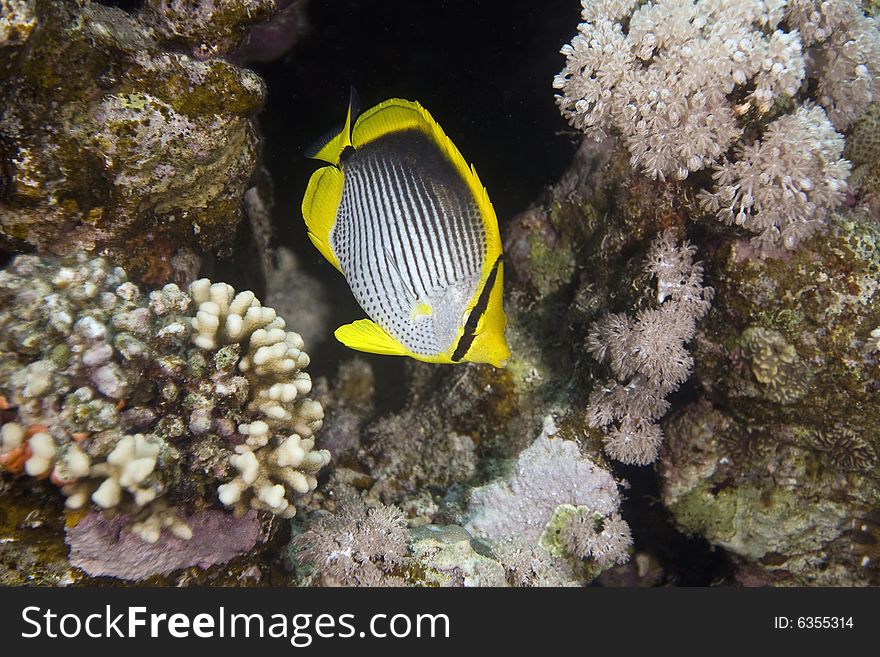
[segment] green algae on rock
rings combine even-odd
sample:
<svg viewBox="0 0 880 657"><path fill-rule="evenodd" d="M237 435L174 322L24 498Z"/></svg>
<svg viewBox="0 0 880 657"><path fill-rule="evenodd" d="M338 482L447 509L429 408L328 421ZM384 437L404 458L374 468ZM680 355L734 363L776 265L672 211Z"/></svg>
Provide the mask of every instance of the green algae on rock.
<svg viewBox="0 0 880 657"><path fill-rule="evenodd" d="M249 28L268 19L277 8L276 0L204 0L145 0L141 15L144 21L155 29L163 43L187 47L194 57L201 59L226 54L238 45L247 35Z"/></svg>
<svg viewBox="0 0 880 657"><path fill-rule="evenodd" d="M210 249L229 242L242 215L242 201L256 164L258 137L251 119L262 106L266 88L257 74L219 59L198 60L189 55L166 51L155 37L155 29L142 17L98 4L37 0L31 3L4 3L5 40L0 42L0 92L7 100L0 111L0 152L5 183L0 200L0 240L8 246L32 245L43 251L66 253L103 249L136 275L156 249L166 248L169 258L181 245Z"/></svg>
<svg viewBox="0 0 880 657"><path fill-rule="evenodd" d="M695 376L704 391L704 398L664 424L671 443L661 456L660 471L664 501L684 530L700 534L734 554L753 574L760 573L766 582L831 585L878 584L880 569L856 538L863 518L872 516L880 506L880 416L878 359L871 347L871 331L880 324L880 229L861 211L833 215L827 235L807 240L800 250L781 259L758 259L750 245L740 241L727 243L710 257L707 267L723 302L709 317L695 340Z"/></svg>

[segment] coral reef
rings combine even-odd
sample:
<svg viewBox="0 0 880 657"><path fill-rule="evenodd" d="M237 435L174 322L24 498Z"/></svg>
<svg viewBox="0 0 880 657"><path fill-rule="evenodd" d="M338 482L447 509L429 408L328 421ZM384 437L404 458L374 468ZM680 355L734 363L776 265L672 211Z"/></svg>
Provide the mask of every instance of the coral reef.
<svg viewBox="0 0 880 657"><path fill-rule="evenodd" d="M644 465L655 461L663 433L656 421L670 408L666 398L689 377L693 361L685 346L695 335L697 323L709 310L714 289L702 286L703 269L701 264L692 262L696 249L688 243L678 247L672 229L656 237L646 257L646 272L656 278L658 308L643 309L633 318L621 313L605 315L593 325L587 338L587 349L599 362L608 363L615 379L599 384L590 395L588 406L590 427L603 427L605 448L611 457L626 463Z"/></svg>
<svg viewBox="0 0 880 657"><path fill-rule="evenodd" d="M238 46L248 36L250 28L267 20L277 8L278 0L145 0L139 16L142 21L154 29L164 45L184 46L190 49L194 58L201 60L226 54Z"/></svg>
<svg viewBox="0 0 880 657"><path fill-rule="evenodd" d="M301 548L296 557L299 561L314 564L319 568L324 585L333 584L345 586L398 586L403 584L402 567L408 563L406 525L404 516L398 508L382 506L368 508L358 495L349 495L339 502L336 514L317 518L311 522L307 531L294 539L294 547Z"/></svg>
<svg viewBox="0 0 880 657"><path fill-rule="evenodd" d="M182 517L197 517L217 499L242 515L251 507L289 517L294 513L293 498L316 487L315 473L330 461L328 451L314 449L314 432L321 427L322 405L305 397L312 385L304 369L309 362L299 335L284 330L285 322L248 292L236 293L230 286L199 279L186 294L171 283L145 298L121 269L100 258L18 256L0 276L0 390L6 409L0 435L0 463L8 471L48 478L64 492L68 508L77 509L89 504L130 514L131 531L142 540L155 544L166 532L186 541L194 532Z"/></svg>
<svg viewBox="0 0 880 657"><path fill-rule="evenodd" d="M815 74L818 81L817 100L826 110L831 121L838 130L844 131L864 114L869 104L880 96L880 36L876 19L863 14L861 3L856 0L839 0L835 3L824 0L789 0L785 10L785 18L793 28L799 30L804 48L813 48L812 57L817 64Z"/></svg>
<svg viewBox="0 0 880 657"><path fill-rule="evenodd" d="M46 252L67 253L101 250L139 277L157 267L172 270L174 257L230 243L242 214L242 198L256 166L258 139L252 118L262 106L266 87L256 74L217 58L196 58L164 46L180 37L205 55L224 51L247 24L266 16L273 2L199 2L199 16L190 13L195 3L158 0L148 2L138 15L100 4L39 0L2 4L2 25L0 93L6 101L0 109L0 159L4 185L0 199L0 243L19 250L28 244ZM162 284L173 279L168 275L155 277Z"/></svg>
<svg viewBox="0 0 880 657"><path fill-rule="evenodd" d="M573 41L562 49L568 64L554 80L560 112L575 126L599 141L612 132L622 136L632 163L654 179L684 179L697 170L713 167L716 189L706 191L704 206L724 221L735 222L759 234L757 239L766 245L781 242L790 249L825 219L829 210L842 203L849 166L841 157L843 143L839 134L861 117L880 91L880 31L874 18L865 16L856 0L835 2L763 0L710 0L691 2L664 0L646 4L623 0L582 0L583 20ZM735 145L737 158L731 164L724 155ZM812 85L816 89L813 99L807 94Z"/></svg>
<svg viewBox="0 0 880 657"><path fill-rule="evenodd" d="M848 134L844 154L853 163L853 172L848 182L851 192L861 199L866 208L873 208L872 212L875 217L880 217L880 102L874 102L862 118L852 126Z"/></svg>
<svg viewBox="0 0 880 657"><path fill-rule="evenodd" d="M308 572L314 568L320 585L375 586L479 587L484 586L575 586L578 582L575 574L568 562L551 556L541 547L511 536L499 541L479 541L459 525L423 525L407 530L405 518L400 509L379 504L368 508L362 499L349 491L338 502L335 515L314 518L306 530L293 539L291 555L298 569Z"/></svg>
<svg viewBox="0 0 880 657"><path fill-rule="evenodd" d="M828 212L841 203L851 166L847 160L842 159L844 140L836 131L820 107L804 104L793 114L780 117L768 125L762 137L749 145L737 145L735 162L723 159L713 167L715 192L701 191L701 205L726 223L743 226L756 233L755 242L769 247L780 242L788 249L793 249L801 239L808 236L822 224Z"/></svg>
<svg viewBox="0 0 880 657"><path fill-rule="evenodd" d="M448 368L343 352L323 343L319 370L306 353L327 339L334 288L274 223L272 182L294 197L299 164L274 170L306 131L270 105L266 168L254 119L267 97L263 80L239 64L276 57L302 35L307 19L328 20L329 7L306 16L305 0L147 0L118 3L0 0L0 218L0 251L13 255L0 280L0 584L277 584L303 586L646 586L683 584L880 585L880 305L878 118L880 50L876 2L805 0L581 0L582 20L555 85L560 112L577 131L557 134L564 157L577 147L570 169L525 210L503 222L509 365ZM273 86L276 75L296 73L274 98L295 99L315 71L307 61L261 67ZM196 277L202 268L254 294Z"/></svg>
<svg viewBox="0 0 880 657"><path fill-rule="evenodd" d="M608 472L582 456L576 443L556 437L558 430L552 417L546 416L542 431L532 445L519 454L514 471L505 479L476 488L471 492L467 513L466 529L478 538L495 540L515 536L526 542L537 544L545 528L560 505L573 505L587 508L605 518L616 513L620 503L616 482Z"/></svg>
<svg viewBox="0 0 880 657"><path fill-rule="evenodd" d="M605 518L588 508L572 508L570 517L561 529L561 539L567 552L582 559L593 557L600 566L618 563L626 563L629 558L627 551L632 545L632 535L628 524L617 514Z"/></svg>
<svg viewBox="0 0 880 657"><path fill-rule="evenodd" d="M832 216L827 236L809 239L796 254L785 259L756 259L748 243L727 243L707 261L720 300L694 339L695 373L703 397L663 423L669 441L659 460L663 500L685 531L698 533L732 553L752 581L798 584L843 585L878 584L880 576L876 560L864 548L871 540L861 528L880 506L880 457L877 353L872 348L872 332L880 322L877 299L880 282L880 234L874 220L860 211Z"/></svg>

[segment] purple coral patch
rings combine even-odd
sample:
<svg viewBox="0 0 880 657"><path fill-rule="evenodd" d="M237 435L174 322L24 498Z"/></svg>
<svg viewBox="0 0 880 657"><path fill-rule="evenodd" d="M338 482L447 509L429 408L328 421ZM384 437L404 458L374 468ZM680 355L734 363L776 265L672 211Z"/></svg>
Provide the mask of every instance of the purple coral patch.
<svg viewBox="0 0 880 657"><path fill-rule="evenodd" d="M89 512L82 521L66 530L66 541L70 548L70 563L92 576L109 576L132 581L140 580L156 575L166 575L178 569L194 566L203 568L227 562L235 556L249 552L257 543L260 525L256 512L251 511L240 518L218 510L209 510L198 514L182 517L194 533L190 541L177 538L167 531L163 531L159 541L154 544L146 543L129 530L130 517L124 514L109 518L95 512Z"/></svg>

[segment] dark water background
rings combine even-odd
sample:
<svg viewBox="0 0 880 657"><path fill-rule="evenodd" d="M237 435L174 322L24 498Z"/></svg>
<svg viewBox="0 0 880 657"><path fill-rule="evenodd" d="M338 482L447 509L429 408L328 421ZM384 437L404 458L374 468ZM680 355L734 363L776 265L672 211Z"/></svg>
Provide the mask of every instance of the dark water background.
<svg viewBox="0 0 880 657"><path fill-rule="evenodd" d="M571 40L579 21L580 5L576 0L515 0L483 2L463 0L310 0L311 35L284 58L255 68L267 82L270 95L259 120L266 139L264 160L275 182L275 220L280 242L294 249L308 272L328 284L333 300L335 326L363 316L342 278L312 246L307 237L299 208L309 177L321 164L303 157L304 150L344 119L350 86L356 87L362 111L393 96L418 101L427 108L470 163L474 163L495 207L503 236L506 223L540 196L568 168L579 138L561 117L555 105L552 78L565 64L558 48ZM700 539L692 539L678 534L660 503L658 485L653 469L615 465L617 475L631 482L622 512L633 528L636 547L650 551L662 561L670 585L707 585L727 580L728 565L724 556ZM406 391L392 385L404 382L402 360L367 356L376 369L379 403L404 402ZM329 369L351 353L331 340L315 354L314 363Z"/></svg>
<svg viewBox="0 0 880 657"><path fill-rule="evenodd" d="M260 121L267 137L266 162L275 176L278 208L289 208L292 222L281 221L280 229L290 238L305 234L298 222L299 204L310 174L318 164L303 158L303 150L344 119L351 84L357 89L363 110L394 96L421 102L433 115L470 163L474 162L502 222L525 208L568 167L577 139L554 106L552 79L565 63L558 49L572 37L579 18L580 4L571 0L523 0L483 2L468 0L310 0L309 12L312 28L311 37L282 60L255 67L268 83L269 99Z"/></svg>

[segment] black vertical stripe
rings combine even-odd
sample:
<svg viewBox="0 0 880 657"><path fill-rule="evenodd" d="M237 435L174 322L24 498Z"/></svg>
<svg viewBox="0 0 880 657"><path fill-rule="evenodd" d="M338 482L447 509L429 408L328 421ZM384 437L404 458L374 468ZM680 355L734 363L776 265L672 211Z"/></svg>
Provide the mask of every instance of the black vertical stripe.
<svg viewBox="0 0 880 657"><path fill-rule="evenodd" d="M418 183L421 187L424 198L430 207L430 211L434 224L437 228L437 234L441 249L445 250L445 256L444 261L447 266L445 269L447 281L454 281L460 278L455 275L454 262L460 258L460 253L453 244L451 236L458 232L459 220L457 209L444 206L441 198L437 195L435 190L426 185L424 179L419 179Z"/></svg>
<svg viewBox="0 0 880 657"><path fill-rule="evenodd" d="M420 208L419 219L425 227L426 232L430 235L430 246L438 262L443 264L436 269L438 286L448 287L455 278L450 279L448 268L448 257L444 250L443 242L445 242L442 218L437 215L436 209L427 194L427 190L422 185L422 193L420 193L418 182L414 178L411 173L407 172L405 178L408 192L418 199L418 207Z"/></svg>
<svg viewBox="0 0 880 657"><path fill-rule="evenodd" d="M433 291L438 287L435 273L438 267L434 252L430 248L430 235L424 230L424 226L419 221L414 201L405 191L396 167L391 164L391 170L403 213L402 219L406 227L411 230L419 237L414 241L412 254L416 257L413 265L420 273L424 272L424 276L427 280L426 291Z"/></svg>
<svg viewBox="0 0 880 657"><path fill-rule="evenodd" d="M496 281L498 269L501 261L500 255L494 264L481 293L477 303L472 310L465 325L462 336L452 356L451 360L458 362L462 360L469 350L476 336L476 329L480 318L487 310L491 293Z"/></svg>
<svg viewBox="0 0 880 657"><path fill-rule="evenodd" d="M470 245L465 243L466 233L468 232L467 217L462 213L460 208L455 208L446 215L451 217L453 224L450 232L454 243L449 246L451 252L450 254L460 271L454 272L454 277L457 279L472 272L474 257L476 255L470 252ZM434 192L436 196L436 190Z"/></svg>
<svg viewBox="0 0 880 657"><path fill-rule="evenodd" d="M413 209L413 220L424 230L426 246L430 249L432 259L430 272L432 285L436 288L449 286L449 280L441 281L441 275L446 279L445 271L442 269L443 255L438 247L435 228L428 217L428 211L423 198L419 195L418 190L410 187L411 180L406 172L402 172L403 181L402 185Z"/></svg>
<svg viewBox="0 0 880 657"><path fill-rule="evenodd" d="M394 219L393 223L398 231L402 228L407 236L406 248L402 249L407 271L416 271L416 277L410 277L414 287L418 287L419 296L424 296L430 289L430 279L426 279L427 271L423 271L428 263L425 259L421 236L417 232L414 224L409 218L410 211L405 199L400 192L399 182L394 174L394 164L383 161L382 163L386 178L397 199L400 212ZM421 254L422 260L414 260L412 256L417 253ZM418 286L414 285L418 279Z"/></svg>
<svg viewBox="0 0 880 657"><path fill-rule="evenodd" d="M393 235L395 231L396 218L399 211L399 206L389 185L383 170L376 166L374 171L381 187L380 193L383 200L382 206L386 210L381 215L378 224L381 236L381 256L384 267L384 275L398 282L396 286L392 286L395 291L395 299L399 311L401 305L405 307L413 292L412 281L404 279L397 262L397 256L394 250ZM399 291L397 286L401 287Z"/></svg>
<svg viewBox="0 0 880 657"><path fill-rule="evenodd" d="M394 266L403 278L405 272L401 271L401 265L407 273L404 283L418 299L425 294L426 288L421 278L421 274L406 255L412 250L413 241L409 234L403 235L407 227L393 206L389 205L388 212L384 217L383 225L387 232L387 240L383 243L391 253L393 262L388 261L388 252L384 252L389 266ZM390 177L385 163L381 161L381 169L377 169L377 176L382 178L383 184L387 183L390 188ZM398 259L395 244L399 246L399 250L402 257ZM404 224L403 231L400 224ZM389 194L393 194L393 189Z"/></svg>
<svg viewBox="0 0 880 657"><path fill-rule="evenodd" d="M381 307L386 315L393 316L393 307L392 303L396 298L393 288L390 293L387 284L387 273L381 271L381 264L386 260L382 251L380 235L382 216L383 212L388 212L392 210L385 204L389 201L384 196L377 178L377 174L372 166L366 166L366 172L369 177L369 187L372 191L372 197L374 202L370 204L370 217L366 224L371 239L372 257L368 258L369 275L376 287L376 291L381 285L381 293L378 300Z"/></svg>

